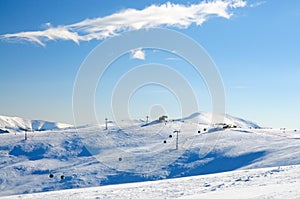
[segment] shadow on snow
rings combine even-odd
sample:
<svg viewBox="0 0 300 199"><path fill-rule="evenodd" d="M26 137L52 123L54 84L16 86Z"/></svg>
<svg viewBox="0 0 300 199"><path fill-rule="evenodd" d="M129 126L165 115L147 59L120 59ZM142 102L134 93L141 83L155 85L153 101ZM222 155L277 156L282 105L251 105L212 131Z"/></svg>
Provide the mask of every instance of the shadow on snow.
<svg viewBox="0 0 300 199"><path fill-rule="evenodd" d="M191 151L187 151L183 156L178 159L172 164L163 169L169 171L169 175L166 177L156 177L158 176L147 177L133 173L121 172L116 175L108 176L107 179L101 182L101 185L117 184L134 182L138 182L148 180L156 180L166 178L171 178L184 177L198 175L210 174L235 170L248 165L263 157L266 152L262 151L244 154L234 157L228 157L223 154L219 153L212 153L207 155L203 160L207 159L211 160L205 163L200 161L199 154Z"/></svg>

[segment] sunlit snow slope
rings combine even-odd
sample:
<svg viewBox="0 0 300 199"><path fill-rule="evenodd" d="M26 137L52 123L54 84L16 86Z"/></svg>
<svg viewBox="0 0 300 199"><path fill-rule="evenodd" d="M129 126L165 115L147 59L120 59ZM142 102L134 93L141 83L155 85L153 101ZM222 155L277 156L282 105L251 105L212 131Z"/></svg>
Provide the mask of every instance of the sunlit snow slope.
<svg viewBox="0 0 300 199"><path fill-rule="evenodd" d="M22 194L76 188L90 187L132 182L150 181L164 179L217 173L229 171L300 164L300 134L298 130L264 129L252 122L227 115L224 122L227 126L236 127L223 129L222 125L209 125L211 113L200 112L194 114L187 118L170 120L166 122L153 121L148 124L138 121L132 121L110 122L107 131L103 125L89 125L77 129L71 128L40 132L28 132L28 139L24 140L24 133L8 133L0 134L0 195L5 196L15 194ZM177 132L178 130L178 149L176 149ZM53 173L53 178L48 177Z"/></svg>

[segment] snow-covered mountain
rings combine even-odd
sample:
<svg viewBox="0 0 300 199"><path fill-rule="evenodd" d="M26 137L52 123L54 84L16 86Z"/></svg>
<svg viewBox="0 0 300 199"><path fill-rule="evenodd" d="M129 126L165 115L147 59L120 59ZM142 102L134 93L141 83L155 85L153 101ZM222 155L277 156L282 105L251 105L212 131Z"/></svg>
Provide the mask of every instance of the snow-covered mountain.
<svg viewBox="0 0 300 199"><path fill-rule="evenodd" d="M54 130L68 128L73 126L71 125L62 123L45 121L41 120L33 120L25 119L18 117L17 117L0 116L0 133L18 132L23 131L37 131Z"/></svg>
<svg viewBox="0 0 300 199"><path fill-rule="evenodd" d="M223 121L222 123L227 125L234 126L241 128L260 128L260 126L254 122L226 114L223 117ZM197 112L187 117L179 119L176 120L179 121L183 121L187 120L188 122L197 123L201 124L210 125L212 120L213 115L211 112L207 112L201 111L202 112Z"/></svg>
<svg viewBox="0 0 300 199"><path fill-rule="evenodd" d="M166 122L151 122L147 125L141 121L123 121L123 124L110 122L106 131L104 125L87 125L77 129L71 128L59 129L37 133L28 131L28 139L24 140L24 134L20 133L12 134L13 133L0 134L0 196L30 193L108 185L124 183L150 181L193 176L204 176L210 174L233 171L300 164L300 137L299 130L294 129L288 130L258 128L255 123L238 118L226 115L224 123L229 124L229 128L217 128L210 124L210 113L199 112L185 118L170 120ZM252 178L239 177L240 180L234 178L230 186L244 181L251 182ZM212 191L217 185L212 185L213 179L209 185L203 185L203 189ZM109 198L109 195L100 195L99 198ZM226 180L221 187L229 186ZM168 182L177 184L174 180ZM183 197L179 193L178 197Z"/></svg>

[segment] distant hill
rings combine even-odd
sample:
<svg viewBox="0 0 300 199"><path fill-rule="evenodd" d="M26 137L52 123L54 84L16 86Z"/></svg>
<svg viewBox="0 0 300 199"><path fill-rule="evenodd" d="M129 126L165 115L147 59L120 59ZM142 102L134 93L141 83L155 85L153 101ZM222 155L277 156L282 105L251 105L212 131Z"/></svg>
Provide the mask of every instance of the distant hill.
<svg viewBox="0 0 300 199"><path fill-rule="evenodd" d="M45 121L41 120L33 120L16 117L0 116L0 133L18 132L23 131L29 131L34 130L32 131L37 131L54 130L68 128L73 126L71 125L62 123Z"/></svg>
<svg viewBox="0 0 300 199"><path fill-rule="evenodd" d="M229 125L236 126L240 128L260 128L260 126L254 122L244 119L226 114L225 114L223 123ZM193 114L188 117L181 119L182 120L191 120L196 123L209 124L210 124L211 121L214 113L201 111Z"/></svg>
<svg viewBox="0 0 300 199"><path fill-rule="evenodd" d="M197 112L190 115L190 116L178 119L173 120L176 121L188 122L197 124L208 125L217 125L219 124L211 124L213 115L213 114L214 113L201 111L202 112ZM226 125L235 126L238 128L247 128L245 129L254 128L261 128L259 125L254 122L244 119L237 117L232 116L227 114L225 114L223 122L218 126ZM146 126L160 123L160 121L158 119L147 124L142 125L142 126Z"/></svg>

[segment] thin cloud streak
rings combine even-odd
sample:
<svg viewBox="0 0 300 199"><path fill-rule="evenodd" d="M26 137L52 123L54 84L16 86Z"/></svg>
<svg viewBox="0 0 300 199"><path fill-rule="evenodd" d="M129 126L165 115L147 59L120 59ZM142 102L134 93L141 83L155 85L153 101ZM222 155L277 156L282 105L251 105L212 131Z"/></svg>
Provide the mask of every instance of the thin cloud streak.
<svg viewBox="0 0 300 199"><path fill-rule="evenodd" d="M264 1L259 1L261 2L257 2L249 5L250 8L253 8L258 7L268 2Z"/></svg>
<svg viewBox="0 0 300 199"><path fill-rule="evenodd" d="M147 28L166 27L187 28L192 24L201 25L211 17L219 17L229 19L234 14L230 13L233 9L245 7L247 3L243 0L216 0L214 1L204 1L198 4L187 5L174 4L169 2L161 5L152 5L142 10L128 9L108 16L91 19L86 19L80 22L64 26L52 27L50 23L48 25L47 30L22 32L11 34L5 34L0 36L0 40L24 40L36 43L45 47L45 42L52 40L71 40L78 44L81 41L89 41L95 39L100 40L117 35L123 31L136 30Z"/></svg>
<svg viewBox="0 0 300 199"><path fill-rule="evenodd" d="M169 57L164 60L173 61L181 61L182 59L175 57Z"/></svg>

